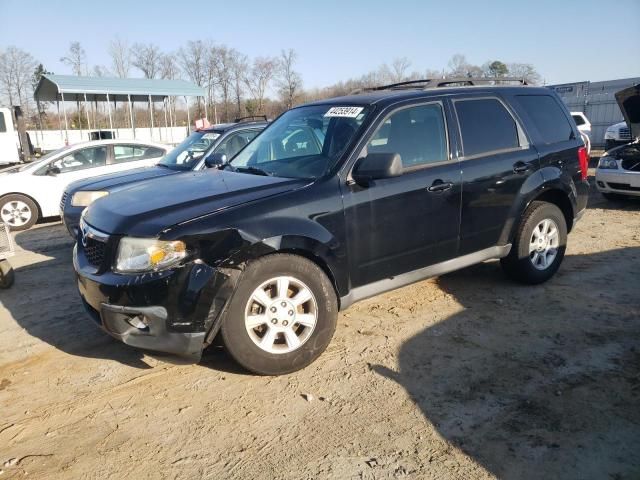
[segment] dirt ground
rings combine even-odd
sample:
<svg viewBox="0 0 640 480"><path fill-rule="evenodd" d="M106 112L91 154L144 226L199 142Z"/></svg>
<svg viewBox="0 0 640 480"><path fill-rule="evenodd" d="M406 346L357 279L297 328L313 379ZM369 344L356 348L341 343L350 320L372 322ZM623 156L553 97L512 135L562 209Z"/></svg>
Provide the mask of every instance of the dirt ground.
<svg viewBox="0 0 640 480"><path fill-rule="evenodd" d="M178 365L172 357L144 353L119 343L99 331L83 312L74 284L71 260L72 243L60 223L46 224L14 236L21 252L13 259L17 281L13 288L0 294L0 478L97 478L101 479L228 478L258 479L277 478L376 478L640 479L640 202L610 203L594 193L588 211L569 238L568 254L558 275L544 286L524 287L505 279L496 261L417 284L364 302L341 313L335 339L321 358L302 372L275 378L251 376L237 367L220 347L207 352L199 365Z"/></svg>

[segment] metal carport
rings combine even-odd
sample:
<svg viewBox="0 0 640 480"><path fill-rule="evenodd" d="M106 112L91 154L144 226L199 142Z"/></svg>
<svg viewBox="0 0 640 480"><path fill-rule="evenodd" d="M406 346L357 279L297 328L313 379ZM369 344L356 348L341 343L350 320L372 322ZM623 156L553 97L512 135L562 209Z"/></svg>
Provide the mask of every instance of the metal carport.
<svg viewBox="0 0 640 480"><path fill-rule="evenodd" d="M163 101L166 125L167 123L166 99L172 97L184 97L187 102L187 121L190 126L188 102L188 97L205 97L204 89L188 81L180 80L133 78L93 77L45 74L40 80L34 92L34 97L37 102L44 101L55 101L60 112L59 101L63 102L63 110L65 126L65 134L68 140L68 124L64 102L68 101L81 102L107 102L110 127L113 130L113 124L111 110L111 102L127 102L129 106L129 114L132 131L135 139L135 130L132 103L137 101L148 102L150 109L151 128L153 129L153 102ZM87 122L90 130L91 126L87 109Z"/></svg>

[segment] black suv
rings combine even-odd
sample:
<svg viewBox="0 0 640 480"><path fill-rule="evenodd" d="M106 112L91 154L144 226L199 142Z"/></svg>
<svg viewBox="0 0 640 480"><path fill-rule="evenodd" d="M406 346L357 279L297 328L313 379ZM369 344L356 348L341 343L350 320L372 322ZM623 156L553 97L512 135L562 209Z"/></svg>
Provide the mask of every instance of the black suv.
<svg viewBox="0 0 640 480"><path fill-rule="evenodd" d="M554 92L544 88L503 85L476 86L473 81L456 79L391 85L301 106L283 113L232 160L219 168L191 173L188 179L172 176L155 179L95 201L84 213L74 258L80 295L92 318L110 334L130 345L200 358L201 352L219 333L229 353L244 367L259 374L280 374L306 367L324 351L334 334L338 312L361 299L490 259L499 259L508 275L521 282L535 284L548 280L557 271L565 253L567 234L587 206L587 152L570 114Z"/></svg>
<svg viewBox="0 0 640 480"><path fill-rule="evenodd" d="M267 118L252 116L236 119L234 123L219 124L195 131L160 160L156 166L114 173L76 181L68 185L63 194L60 205L60 215L70 235L75 238L78 232L78 227L82 211L96 199L128 187L139 181L181 173L201 170L207 167L216 166L231 158L255 137L267 124ZM256 121L256 118L262 118L262 121Z"/></svg>

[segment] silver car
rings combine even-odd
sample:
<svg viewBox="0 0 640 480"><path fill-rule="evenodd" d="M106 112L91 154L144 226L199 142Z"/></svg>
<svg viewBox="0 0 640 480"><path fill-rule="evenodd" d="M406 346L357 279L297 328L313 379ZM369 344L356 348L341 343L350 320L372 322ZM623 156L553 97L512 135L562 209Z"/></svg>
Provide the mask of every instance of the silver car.
<svg viewBox="0 0 640 480"><path fill-rule="evenodd" d="M634 139L631 143L608 150L600 159L596 171L596 185L599 191L607 198L612 199L622 196L640 196L640 84L617 92L616 98Z"/></svg>

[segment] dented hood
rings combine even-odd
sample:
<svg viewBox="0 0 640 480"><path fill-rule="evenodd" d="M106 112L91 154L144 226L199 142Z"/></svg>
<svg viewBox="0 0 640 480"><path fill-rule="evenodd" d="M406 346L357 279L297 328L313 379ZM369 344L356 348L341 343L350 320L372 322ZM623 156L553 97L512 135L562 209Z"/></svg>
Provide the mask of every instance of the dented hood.
<svg viewBox="0 0 640 480"><path fill-rule="evenodd" d="M615 93L616 100L631 131L632 138L637 140L640 136L640 84L636 84L636 85L626 88Z"/></svg>

